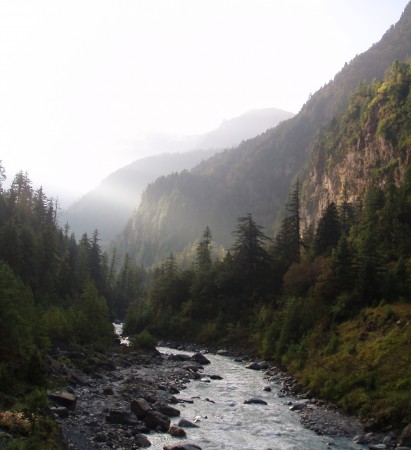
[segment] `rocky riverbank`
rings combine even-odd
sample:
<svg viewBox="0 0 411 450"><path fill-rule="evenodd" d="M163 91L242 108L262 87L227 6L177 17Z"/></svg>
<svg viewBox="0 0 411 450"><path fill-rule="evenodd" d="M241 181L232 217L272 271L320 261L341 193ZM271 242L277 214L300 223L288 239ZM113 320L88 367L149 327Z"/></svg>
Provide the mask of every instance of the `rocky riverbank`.
<svg viewBox="0 0 411 450"><path fill-rule="evenodd" d="M55 415L69 448L75 450L133 449L150 446L152 436L158 436L159 432L164 434L164 448L196 448L194 444L186 444L190 439L190 427L197 426L194 417L184 417L185 404L194 400L183 396L185 387L191 380L203 377L206 370L207 358L198 351L193 357L186 355L165 356L156 351L144 352L122 346L107 356L94 352L57 352L49 357L50 374L65 385L58 392L50 391L50 398L53 405L52 411ZM281 386L280 394L306 427L322 435L356 437L360 448L394 448L399 442L399 438L392 433L366 433L358 421L343 414L336 407L302 392L295 380L286 373L266 363L249 364L250 370L263 370L268 382ZM192 347L186 350L199 351ZM243 360L249 359L242 355Z"/></svg>

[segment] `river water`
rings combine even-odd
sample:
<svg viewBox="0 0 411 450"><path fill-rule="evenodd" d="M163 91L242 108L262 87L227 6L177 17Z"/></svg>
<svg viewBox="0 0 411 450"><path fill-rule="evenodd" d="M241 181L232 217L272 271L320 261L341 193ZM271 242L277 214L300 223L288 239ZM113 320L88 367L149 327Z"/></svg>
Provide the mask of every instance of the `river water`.
<svg viewBox="0 0 411 450"><path fill-rule="evenodd" d="M360 448L349 438L320 436L300 425L299 413L291 411L286 403L295 399L278 396L280 388L263 377L264 373L245 368L245 363L237 362L228 357L211 354L206 354L211 363L204 368L204 374L222 376L223 380L210 380L205 377L201 380L193 381L176 397L195 400L192 404L186 403L178 405L182 416L171 422L177 424L181 417L188 420L195 421L199 428L186 428L187 438L184 442L189 441L199 445L203 450L212 449L268 449L307 450L328 449L347 450ZM164 434L150 434L150 440L154 449L162 449L166 443L176 443L176 439ZM253 398L265 400L269 405L251 404L244 404L244 401ZM178 353L177 350L159 347L159 351L165 354ZM263 391L266 386L271 386L271 392Z"/></svg>

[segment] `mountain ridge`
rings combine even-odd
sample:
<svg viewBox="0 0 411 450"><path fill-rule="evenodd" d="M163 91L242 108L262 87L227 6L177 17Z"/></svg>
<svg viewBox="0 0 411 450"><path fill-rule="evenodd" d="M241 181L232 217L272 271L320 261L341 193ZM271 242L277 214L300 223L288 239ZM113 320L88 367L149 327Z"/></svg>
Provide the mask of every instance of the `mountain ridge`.
<svg viewBox="0 0 411 450"><path fill-rule="evenodd" d="M216 129L202 135L195 136L167 141L167 136L162 135L156 140L157 148L164 148L163 152L136 160L118 169L107 177L94 189L86 194L63 212L60 222L69 224L73 232L79 237L85 232L90 235L97 227L101 240L106 241L112 240L126 224L134 209L138 207L141 194L146 187L158 177L186 169L190 169L203 160L207 159L222 149L235 146L245 139L252 137L264 131L270 126L274 126L280 121L292 117L292 113L274 108L268 108L260 110L252 110L232 119L226 120ZM168 145L175 150L179 145L181 141L182 152L167 152ZM187 150L191 145L193 150Z"/></svg>
<svg viewBox="0 0 411 450"><path fill-rule="evenodd" d="M185 247L190 247L200 235L205 226L209 226L217 243L227 248L231 245L230 234L238 217L247 213L253 214L255 220L265 228L269 235L273 234L291 186L297 177L304 177L307 171L307 161L313 140L321 129L348 106L350 93L363 81L371 82L373 78L382 79L385 71L395 59L406 60L411 53L411 5L408 4L399 21L386 32L381 40L364 53L358 55L337 74L334 79L311 96L297 115L254 138L241 143L238 148L224 151L193 168L190 174L168 180L170 185L163 181L163 190L154 184L148 188L138 209L134 213L123 233L113 245L134 257L136 262L151 265L164 259L169 252L182 253ZM180 225L173 231L167 225L172 223ZM207 191L199 192L199 185L207 186ZM181 235L187 236L185 244L181 244ZM156 195L149 194L151 189L156 190ZM200 201L203 206L198 213ZM193 184L189 184L190 177Z"/></svg>

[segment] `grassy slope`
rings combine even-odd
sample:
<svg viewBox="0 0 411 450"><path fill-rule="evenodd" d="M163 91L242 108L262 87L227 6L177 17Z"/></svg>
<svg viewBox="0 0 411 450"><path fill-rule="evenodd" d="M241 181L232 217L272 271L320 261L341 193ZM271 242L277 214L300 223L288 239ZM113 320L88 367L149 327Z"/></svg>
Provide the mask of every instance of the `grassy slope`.
<svg viewBox="0 0 411 450"><path fill-rule="evenodd" d="M401 422L407 423L411 422L411 304L400 303L365 309L354 319L335 326L331 331L325 332L317 329L306 340L307 357L304 367L300 368L295 361L289 361L289 367L303 385L311 389L317 394L337 402L350 412L365 418L374 417L381 426L389 423L401 426Z"/></svg>

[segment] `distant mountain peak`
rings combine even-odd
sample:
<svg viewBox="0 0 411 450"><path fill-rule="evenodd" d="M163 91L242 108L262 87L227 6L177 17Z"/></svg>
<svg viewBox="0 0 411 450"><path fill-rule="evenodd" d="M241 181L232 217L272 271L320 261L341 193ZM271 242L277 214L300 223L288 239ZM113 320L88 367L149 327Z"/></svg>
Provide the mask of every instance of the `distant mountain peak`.
<svg viewBox="0 0 411 450"><path fill-rule="evenodd" d="M248 112L235 118L226 120L218 127L212 131L203 135L185 136L178 136L160 132L153 132L138 136L130 146L137 153L147 155L137 159L131 155L132 162L120 168L113 168L113 172L107 177L94 189L86 194L63 213L60 222L69 224L72 230L78 238L86 231L89 235L98 228L101 240L106 241L113 239L125 226L133 211L139 204L141 195L144 189L158 177L191 168L214 155L217 151L237 146L241 141L256 136L267 129L275 126L281 121L291 117L291 113L272 108L267 108L260 111Z"/></svg>

